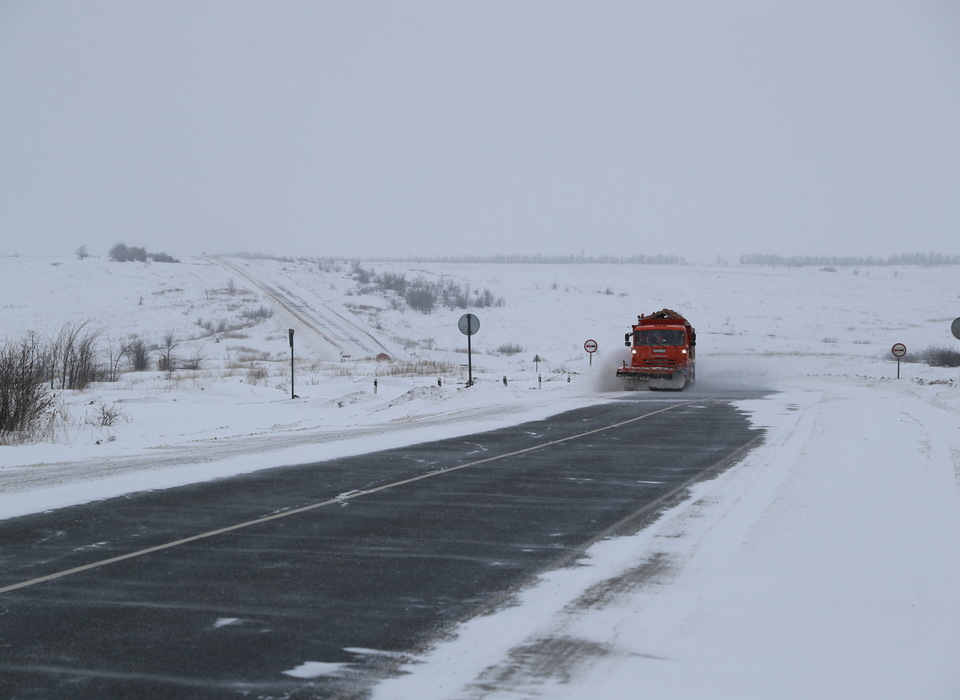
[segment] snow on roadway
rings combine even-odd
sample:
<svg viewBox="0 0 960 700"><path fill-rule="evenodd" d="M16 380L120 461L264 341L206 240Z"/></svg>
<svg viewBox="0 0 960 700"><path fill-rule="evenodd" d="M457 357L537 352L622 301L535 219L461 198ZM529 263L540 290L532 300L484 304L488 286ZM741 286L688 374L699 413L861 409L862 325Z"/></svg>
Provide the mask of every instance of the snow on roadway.
<svg viewBox="0 0 960 700"><path fill-rule="evenodd" d="M960 546L960 394L957 370L905 364L900 382L889 347L903 341L910 351L954 342L947 331L957 311L954 268L906 268L827 271L738 267L519 266L370 263L371 268L468 281L473 289L494 288L504 306L477 310L483 326L474 341L477 386L464 390L463 339L455 327L459 309L424 315L401 311L380 297L359 295L347 273L306 261L268 262L269 278L338 302L404 354L405 362L437 362L422 376L396 376L368 357L335 363L303 346L297 365L297 399L290 400L287 319L279 316L226 334L205 332L213 320L239 326L238 311L270 301L240 278L232 291L229 272L205 259L169 266L1 257L6 339L17 339L30 330L54 336L63 324L87 320L111 344L136 333L156 343L166 330L178 336L180 352L205 359L199 372L123 374L120 381L60 394L62 422L45 443L0 447L0 517L285 464L373 450L510 424L616 396L610 374L622 355L622 336L635 314L667 306L686 312L698 328L700 360L698 392L714 395L762 385L778 393L739 403L768 434L765 444L636 535L598 543L576 567L551 572L518 594L515 605L464 624L454 637L404 665L405 675L384 682L375 690L378 698L686 697L735 698L960 698ZM301 665L279 670L299 677L339 671L305 650ZM581 346L587 337L601 345L591 366ZM120 419L104 426L103 408L120 408Z"/></svg>

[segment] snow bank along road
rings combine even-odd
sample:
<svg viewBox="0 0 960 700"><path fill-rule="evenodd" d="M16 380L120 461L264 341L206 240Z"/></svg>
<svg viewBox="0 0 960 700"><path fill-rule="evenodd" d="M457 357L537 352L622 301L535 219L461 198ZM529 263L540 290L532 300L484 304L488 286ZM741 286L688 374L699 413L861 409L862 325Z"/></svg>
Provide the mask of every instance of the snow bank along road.
<svg viewBox="0 0 960 700"><path fill-rule="evenodd" d="M721 469L759 438L743 413L718 399L637 394L624 399L513 427L377 453L255 473L214 482L124 497L0 522L0 607L4 616L0 632L0 694L9 697L202 697L355 696L456 623L503 602L540 571L572 560L599 537L634 530L685 492L685 486ZM303 668L337 671L331 674L302 673Z"/></svg>

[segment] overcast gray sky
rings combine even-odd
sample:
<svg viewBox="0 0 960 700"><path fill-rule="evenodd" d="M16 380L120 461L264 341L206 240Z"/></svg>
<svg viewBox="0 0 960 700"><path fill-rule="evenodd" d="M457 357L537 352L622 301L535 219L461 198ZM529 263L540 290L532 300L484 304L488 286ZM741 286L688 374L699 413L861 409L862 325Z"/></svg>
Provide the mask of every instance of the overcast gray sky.
<svg viewBox="0 0 960 700"><path fill-rule="evenodd" d="M676 254L695 261L744 253L889 255L909 251L960 253L960 4L953 0L677 0L571 1L557 0L364 2L204 0L2 0L0 12L0 254L71 255L80 244L103 256L116 241L179 255L247 250L283 255L388 256L523 254Z"/></svg>

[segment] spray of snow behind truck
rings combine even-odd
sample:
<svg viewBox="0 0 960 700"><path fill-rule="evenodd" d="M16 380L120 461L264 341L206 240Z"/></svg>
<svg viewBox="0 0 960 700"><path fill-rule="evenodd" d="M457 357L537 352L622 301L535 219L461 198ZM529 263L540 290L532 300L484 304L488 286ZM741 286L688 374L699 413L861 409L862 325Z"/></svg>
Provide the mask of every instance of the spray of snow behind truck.
<svg viewBox="0 0 960 700"><path fill-rule="evenodd" d="M631 348L631 362L624 361L623 366L617 369L617 376L625 381L624 388L628 390L642 389L679 391L692 386L695 380L695 358L696 332L690 323L680 314L668 308L649 315L640 315L631 332L625 335L625 345Z"/></svg>

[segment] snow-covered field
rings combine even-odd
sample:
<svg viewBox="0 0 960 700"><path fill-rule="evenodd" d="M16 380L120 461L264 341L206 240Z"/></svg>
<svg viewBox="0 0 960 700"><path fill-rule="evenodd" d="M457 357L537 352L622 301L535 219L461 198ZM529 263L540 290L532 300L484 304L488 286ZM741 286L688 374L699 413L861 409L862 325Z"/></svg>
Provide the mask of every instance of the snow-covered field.
<svg viewBox="0 0 960 700"><path fill-rule="evenodd" d="M888 267L822 269L718 266L520 265L361 262L363 270L468 286L503 303L472 309L482 324L472 341L473 387L466 388L466 339L456 327L462 308L421 314L358 286L353 262L189 259L178 265L16 257L0 259L2 337L14 341L31 331L53 337L68 323L97 331L105 355L135 334L154 345L173 337L180 360L199 360L198 370L129 372L80 392L58 392L60 419L45 442L0 447L0 518L272 466L367 451L501 426L616 397L613 369L624 358L623 336L635 315L669 307L686 314L698 329L698 386L691 396L762 387L770 396L738 403L767 434L765 444L636 535L601 542L576 567L550 572L520 594L515 605L463 625L456 636L405 665L406 674L378 686L377 698L677 697L748 698L960 698L960 376L958 370L903 363L899 382L890 346L902 341L911 353L932 346L958 347L948 328L960 311L960 289L956 268ZM295 329L294 387L291 399L289 328ZM600 346L591 363L582 345L589 338Z"/></svg>

